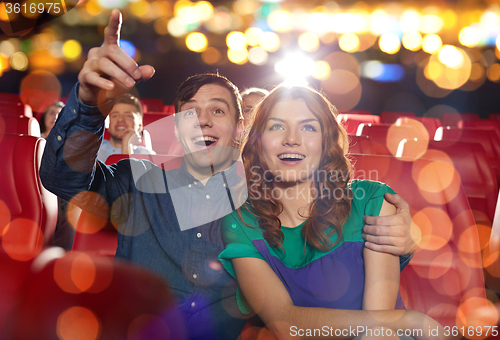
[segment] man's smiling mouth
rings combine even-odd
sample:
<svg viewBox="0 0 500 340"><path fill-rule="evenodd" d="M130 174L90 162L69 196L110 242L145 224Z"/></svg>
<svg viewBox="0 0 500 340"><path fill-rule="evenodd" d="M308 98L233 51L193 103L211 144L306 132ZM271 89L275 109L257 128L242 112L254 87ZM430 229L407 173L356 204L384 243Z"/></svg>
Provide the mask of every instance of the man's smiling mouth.
<svg viewBox="0 0 500 340"><path fill-rule="evenodd" d="M214 137L208 136L201 136L193 139L193 143L199 146L209 146L217 142L218 140L219 139Z"/></svg>

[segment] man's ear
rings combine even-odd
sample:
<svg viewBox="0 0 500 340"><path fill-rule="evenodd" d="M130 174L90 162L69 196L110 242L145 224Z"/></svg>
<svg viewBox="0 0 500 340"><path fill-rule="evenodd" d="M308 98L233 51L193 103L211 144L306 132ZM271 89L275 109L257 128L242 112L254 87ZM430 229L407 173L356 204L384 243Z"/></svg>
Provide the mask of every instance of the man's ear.
<svg viewBox="0 0 500 340"><path fill-rule="evenodd" d="M237 124L236 128L236 132L235 141L240 142L242 141L244 130L244 120L242 119L240 119Z"/></svg>
<svg viewBox="0 0 500 340"><path fill-rule="evenodd" d="M178 132L177 124L174 124L174 134L178 143L180 143L179 130Z"/></svg>

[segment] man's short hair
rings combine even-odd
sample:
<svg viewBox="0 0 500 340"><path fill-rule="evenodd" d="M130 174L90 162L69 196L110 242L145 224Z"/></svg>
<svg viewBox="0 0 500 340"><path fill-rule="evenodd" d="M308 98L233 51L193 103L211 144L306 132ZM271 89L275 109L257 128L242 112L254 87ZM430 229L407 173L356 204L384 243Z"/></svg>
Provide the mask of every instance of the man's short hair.
<svg viewBox="0 0 500 340"><path fill-rule="evenodd" d="M119 103L132 105L136 107L136 113L138 113L142 121L143 117L143 114L142 105L139 99L129 93L127 93L120 96L115 99L115 104L121 104Z"/></svg>
<svg viewBox="0 0 500 340"><path fill-rule="evenodd" d="M180 86L177 91L175 102L175 109L177 113L181 111L181 106L186 102L193 98L200 88L205 85L212 84L218 85L228 89L231 94L233 104L236 110L236 121L243 119L241 106L242 100L237 86L225 77L215 73L206 73L192 76L186 79ZM173 119L177 122L176 118Z"/></svg>

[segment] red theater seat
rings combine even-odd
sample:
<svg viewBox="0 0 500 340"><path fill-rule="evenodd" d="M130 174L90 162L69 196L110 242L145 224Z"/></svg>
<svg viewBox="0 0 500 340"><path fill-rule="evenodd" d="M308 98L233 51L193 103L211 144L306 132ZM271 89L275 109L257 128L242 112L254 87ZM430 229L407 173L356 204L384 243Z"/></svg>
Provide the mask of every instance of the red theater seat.
<svg viewBox="0 0 500 340"><path fill-rule="evenodd" d="M26 105L21 102L4 102L0 100L0 115L7 115L18 116L33 117L33 113L31 108L30 105Z"/></svg>
<svg viewBox="0 0 500 340"><path fill-rule="evenodd" d="M337 115L337 121L343 125L348 133L352 134L356 134L358 127L361 123L380 124L380 117L375 115L367 114L357 114L345 113Z"/></svg>
<svg viewBox="0 0 500 340"><path fill-rule="evenodd" d="M428 117L401 117L396 120L396 125L407 125L410 123L409 120L415 120L423 124L424 126L427 130L429 134L429 136L434 136L435 132L438 127L442 126L441 123L440 119L436 118Z"/></svg>
<svg viewBox="0 0 500 340"><path fill-rule="evenodd" d="M481 119L479 120L462 120L457 123L457 127L460 128L474 129L491 130L496 132L500 139L500 123L496 121L486 120Z"/></svg>
<svg viewBox="0 0 500 340"><path fill-rule="evenodd" d="M116 252L117 244L116 229L111 222L102 219L82 210L78 220L72 249L75 251L85 251L100 255L113 257ZM123 159L132 158L149 160L150 161L166 170L180 168L183 158L181 157L165 155L134 155L116 154L108 157L106 164L114 164Z"/></svg>
<svg viewBox="0 0 500 340"><path fill-rule="evenodd" d="M150 133L153 149L156 153L161 154L168 155L183 156L183 152L181 144L177 142L174 131L175 124L173 115L160 115L158 112L150 116L149 114L145 115L144 127Z"/></svg>
<svg viewBox="0 0 500 340"><path fill-rule="evenodd" d="M368 136L363 136L349 135L349 153L363 154L374 155L391 155L385 144L379 143L370 139Z"/></svg>
<svg viewBox="0 0 500 340"><path fill-rule="evenodd" d="M488 118L489 120L493 120L500 121L500 113L491 113L493 114L489 114Z"/></svg>
<svg viewBox="0 0 500 340"><path fill-rule="evenodd" d="M422 312L434 318L443 325L452 327L456 325L458 309L466 315L472 312L465 303L474 298L481 305L486 305L486 299L481 262L481 254L477 229L464 191L457 172L450 177L450 166L444 162L421 159L416 160L395 158L388 156L358 155L352 154L355 164L354 178L378 180L387 183L407 201L410 207L414 226L418 226L421 232L422 240L416 254L401 275L401 294L407 308Z"/></svg>
<svg viewBox="0 0 500 340"><path fill-rule="evenodd" d="M0 93L0 102L17 103L22 103L22 101L19 94L9 93Z"/></svg>
<svg viewBox="0 0 500 340"><path fill-rule="evenodd" d="M497 184L499 183L500 179L500 139L494 131L474 129L463 129L451 127L441 127L437 129L434 139L436 140L451 141L457 141L473 143L480 143L483 147L486 153L489 162L492 166L496 174Z"/></svg>
<svg viewBox="0 0 500 340"><path fill-rule="evenodd" d="M175 113L175 106L173 105L164 105L161 111L164 113L168 114L166 115L171 115Z"/></svg>
<svg viewBox="0 0 500 340"><path fill-rule="evenodd" d="M33 257L41 250L43 246L49 244L55 229L57 217L57 197L46 190L42 185L38 173L41 159L45 145L45 139L22 135L0 134L0 182L0 240L2 249L16 259L28 259Z"/></svg>
<svg viewBox="0 0 500 340"><path fill-rule="evenodd" d="M161 112L163 108L164 104L162 100L158 99L150 98L141 98L139 99L143 106L143 112L146 113L152 111Z"/></svg>
<svg viewBox="0 0 500 340"><path fill-rule="evenodd" d="M385 111L380 113L380 122L384 124L391 124L395 123L398 118L403 117L414 117L415 113L407 111Z"/></svg>
<svg viewBox="0 0 500 340"><path fill-rule="evenodd" d="M441 116L442 126L457 126L458 122L462 120L479 120L480 118L478 114L472 113L443 113L442 118Z"/></svg>
<svg viewBox="0 0 500 340"><path fill-rule="evenodd" d="M485 226L491 226L495 211L495 206L498 195L498 188L495 174L489 163L483 147L477 143L454 142L438 141L430 141L428 146L429 150L421 157L436 160L440 160L449 163L451 161L459 175L474 216L477 224Z"/></svg>
<svg viewBox="0 0 500 340"><path fill-rule="evenodd" d="M43 254L33 262L15 297L16 303L6 321L6 326L2 332L2 338L9 339L102 339L186 339L186 327L184 318L175 303L174 298L164 280L155 274L142 268L122 262L114 262L110 259L79 252L72 252L65 255ZM0 276L8 275L10 271Z"/></svg>
<svg viewBox="0 0 500 340"><path fill-rule="evenodd" d="M0 115L0 134L24 134L37 137L41 137L40 127L39 123L35 118L23 116L4 115Z"/></svg>

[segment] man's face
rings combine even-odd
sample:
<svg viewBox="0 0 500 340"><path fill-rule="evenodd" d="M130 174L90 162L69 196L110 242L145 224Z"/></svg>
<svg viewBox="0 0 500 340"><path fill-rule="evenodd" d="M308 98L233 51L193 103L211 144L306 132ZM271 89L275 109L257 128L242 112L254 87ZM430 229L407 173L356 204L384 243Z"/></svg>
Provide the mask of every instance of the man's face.
<svg viewBox="0 0 500 340"><path fill-rule="evenodd" d="M131 129L136 132L142 130L142 123L141 118L135 106L131 104L119 103L115 104L113 108L109 114L109 131L111 138L117 140L121 140L124 134Z"/></svg>
<svg viewBox="0 0 500 340"><path fill-rule="evenodd" d="M209 175L226 169L231 165L232 161L238 158L239 154L234 147L235 141L239 141L243 128L243 121L238 121L237 111L234 105L230 91L222 86L213 84L208 84L201 87L191 99L181 105L175 132L177 139L182 145L184 151L187 170L196 177L197 174L201 176Z"/></svg>

